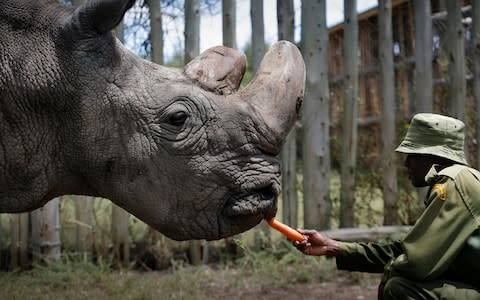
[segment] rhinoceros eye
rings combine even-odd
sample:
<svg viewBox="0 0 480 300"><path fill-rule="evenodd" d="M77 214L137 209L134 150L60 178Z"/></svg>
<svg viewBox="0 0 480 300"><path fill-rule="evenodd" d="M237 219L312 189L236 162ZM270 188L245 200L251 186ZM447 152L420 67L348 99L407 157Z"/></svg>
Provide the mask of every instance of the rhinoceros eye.
<svg viewBox="0 0 480 300"><path fill-rule="evenodd" d="M188 117L187 113L183 111L179 111L171 114L168 119L168 123L175 126L180 126L184 124Z"/></svg>

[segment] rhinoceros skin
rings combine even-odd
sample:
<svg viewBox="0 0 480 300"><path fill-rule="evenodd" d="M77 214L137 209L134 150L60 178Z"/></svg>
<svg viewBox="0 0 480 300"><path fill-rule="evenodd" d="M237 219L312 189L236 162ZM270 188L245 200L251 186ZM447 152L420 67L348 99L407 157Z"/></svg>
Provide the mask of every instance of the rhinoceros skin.
<svg viewBox="0 0 480 300"><path fill-rule="evenodd" d="M255 78L242 90L238 90L246 67L245 56L235 50L220 46L209 49L181 69L167 68L142 59L127 50L111 32L135 1L129 0L91 0L76 9L52 0L0 0L0 212L16 213L36 209L55 197L66 194L89 195L107 198L169 237L177 240L196 239L219 239L245 231L276 213L276 199L280 192L280 167L276 157L290 129L294 124L303 96L305 76L304 62L296 46L283 40L274 44L264 58Z"/></svg>

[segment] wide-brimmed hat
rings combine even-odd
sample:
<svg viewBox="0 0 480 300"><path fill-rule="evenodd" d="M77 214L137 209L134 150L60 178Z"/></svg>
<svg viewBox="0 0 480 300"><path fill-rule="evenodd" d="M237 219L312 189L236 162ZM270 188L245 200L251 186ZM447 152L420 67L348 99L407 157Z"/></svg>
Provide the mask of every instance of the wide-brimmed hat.
<svg viewBox="0 0 480 300"><path fill-rule="evenodd" d="M464 165L468 165L465 155L464 148L464 130L465 126L463 122L457 119L441 115L429 113L419 113L414 116L411 122L406 135L404 139L395 151L408 154L428 154L446 158Z"/></svg>

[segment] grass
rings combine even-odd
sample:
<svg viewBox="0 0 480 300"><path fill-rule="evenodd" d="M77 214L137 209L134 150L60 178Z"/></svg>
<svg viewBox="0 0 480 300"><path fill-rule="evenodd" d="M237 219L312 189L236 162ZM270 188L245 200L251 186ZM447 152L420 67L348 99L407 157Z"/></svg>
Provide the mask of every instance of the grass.
<svg viewBox="0 0 480 300"><path fill-rule="evenodd" d="M61 261L47 266L36 265L32 270L17 272L0 272L0 298L5 299L208 299L222 299L232 296L238 300L245 294L260 294L265 290L277 289L297 283L316 282L327 281L336 272L334 260L316 257L304 256L287 243L279 243L276 247L266 250L255 252L246 249L243 257L234 262L213 265L193 266L178 262L172 262L172 267L168 270L157 272L141 272L130 270L118 270L112 271L109 267L65 258Z"/></svg>

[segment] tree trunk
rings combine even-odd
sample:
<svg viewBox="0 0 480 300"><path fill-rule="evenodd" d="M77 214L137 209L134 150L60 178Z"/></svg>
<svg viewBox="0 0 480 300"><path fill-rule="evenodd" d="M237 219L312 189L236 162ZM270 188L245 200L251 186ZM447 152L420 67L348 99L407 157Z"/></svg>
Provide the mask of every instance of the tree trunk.
<svg viewBox="0 0 480 300"><path fill-rule="evenodd" d="M328 65L328 31L326 21L326 0L314 1L303 0L302 5L302 50L306 66L306 91L304 100L302 121L303 143L303 181L304 203L304 227L323 230L330 228L330 220L331 204L329 195L330 189L330 136L329 129L330 125L329 106Z"/></svg>
<svg viewBox="0 0 480 300"><path fill-rule="evenodd" d="M450 115L466 122L465 110L466 106L466 89L465 70L464 37L465 31L462 24L461 5L461 1L446 1L447 13L447 37L449 42L448 53L449 62L448 69L450 85L450 93L448 111Z"/></svg>
<svg viewBox="0 0 480 300"><path fill-rule="evenodd" d="M149 0L148 5L149 3L150 15L150 22L151 30L150 34L151 46L151 55L152 61L157 63L163 66L164 60L163 55L164 57L163 48L164 46L163 33L162 14L161 9L160 0Z"/></svg>
<svg viewBox="0 0 480 300"><path fill-rule="evenodd" d="M41 208L31 212L32 248L32 252L36 258L47 261L56 260L60 258L61 250L60 233L59 210L59 198L55 198L50 201Z"/></svg>
<svg viewBox="0 0 480 300"><path fill-rule="evenodd" d="M23 213L19 214L10 214L10 229L11 241L10 252L11 256L10 267L11 270L15 270L19 268L23 269L27 268L29 264L28 257L28 235L29 213Z"/></svg>
<svg viewBox="0 0 480 300"><path fill-rule="evenodd" d="M236 4L235 0L222 0L222 17L223 41L223 45L232 48L237 48L236 41Z"/></svg>
<svg viewBox="0 0 480 300"><path fill-rule="evenodd" d="M477 169L480 169L480 143L477 141L480 141L480 0L473 0L472 3L472 18L473 22L471 30L472 30L473 58L472 57L473 67L473 80L472 84L473 88L473 95L475 103L476 109L476 126L477 154L476 158L477 162Z"/></svg>
<svg viewBox="0 0 480 300"><path fill-rule="evenodd" d="M341 157L341 194L340 227L354 227L355 184L356 164L356 157L358 134L358 53L358 25L356 8L357 0L344 0L345 19L344 26L344 38L343 42L344 50L344 94L342 140L343 138Z"/></svg>
<svg viewBox="0 0 480 300"><path fill-rule="evenodd" d="M433 112L432 59L432 29L431 8L430 1L416 0L414 2L415 28L415 61L416 97L416 108L417 112Z"/></svg>
<svg viewBox="0 0 480 300"><path fill-rule="evenodd" d="M395 83L393 53L392 16L392 7L391 0L379 0L379 48L380 70L380 88L382 100L381 128L382 148L381 162L382 178L382 186L384 202L384 225L390 225L397 224L397 210L396 203L398 195L396 162L394 149L396 145L396 126L395 110L396 106L395 97Z"/></svg>
<svg viewBox="0 0 480 300"><path fill-rule="evenodd" d="M293 127L287 136L287 138L281 152L282 191L282 218L285 223L294 228L298 228L298 216L296 186L296 163L297 153L296 136L297 136L295 127ZM277 0L277 12L278 34L278 40L286 40L294 42L294 16L295 16L293 0Z"/></svg>

